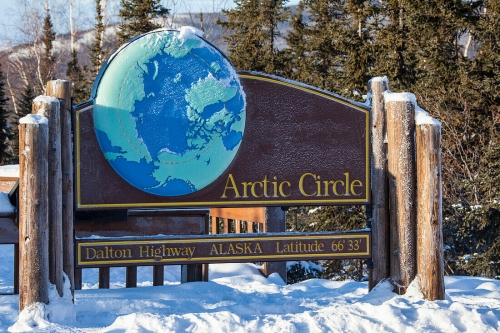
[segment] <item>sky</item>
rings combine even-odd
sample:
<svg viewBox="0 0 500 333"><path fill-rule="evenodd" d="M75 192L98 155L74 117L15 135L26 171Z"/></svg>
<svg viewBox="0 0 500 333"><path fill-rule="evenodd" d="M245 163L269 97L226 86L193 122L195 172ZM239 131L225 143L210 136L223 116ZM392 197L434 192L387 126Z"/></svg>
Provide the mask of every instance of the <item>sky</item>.
<svg viewBox="0 0 500 333"><path fill-rule="evenodd" d="M370 293L366 282L313 279L287 286L279 276L263 277L258 270L259 266L252 264L226 264L210 265L210 281L180 284L180 266L165 266L165 286L152 287L152 267L138 267L138 288L125 288L125 268L111 268L111 289L98 289L98 270L86 269L83 273L83 289L75 292L75 305L71 301L70 293L67 284L61 299L52 285L50 289L50 305L35 304L18 314L19 295L12 295L13 285L13 245L0 245L0 332L252 332L430 332L500 332L500 281L485 278L449 276L445 277L446 300L432 302L424 300L417 283L413 282L404 296L395 294L390 283L384 280ZM0 193L0 210L12 209L5 200L5 195ZM4 7L7 0L0 0L0 6Z"/></svg>
<svg viewBox="0 0 500 333"><path fill-rule="evenodd" d="M0 0L0 46L4 46L16 31L15 25L19 12L20 4L24 2L35 3L43 8L44 0ZM223 8L232 8L236 4L231 0L163 0L162 4L176 13L191 12L197 13L201 11L218 11ZM92 27L95 14L95 0L72 0L79 20L80 27ZM55 9L58 5L62 10L67 11L69 0L50 0L53 22L59 32L62 29L68 31L68 18L63 18L58 23L55 13ZM109 6L118 4L120 0L108 0ZM286 5L296 5L300 0L290 0Z"/></svg>

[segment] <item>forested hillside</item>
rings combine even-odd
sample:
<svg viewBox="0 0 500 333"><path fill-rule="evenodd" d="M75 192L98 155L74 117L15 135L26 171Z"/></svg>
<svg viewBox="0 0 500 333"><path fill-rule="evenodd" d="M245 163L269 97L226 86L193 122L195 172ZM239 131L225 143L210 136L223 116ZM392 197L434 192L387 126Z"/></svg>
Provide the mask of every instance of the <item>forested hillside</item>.
<svg viewBox="0 0 500 333"><path fill-rule="evenodd" d="M500 0L469 1L463 0L412 1L394 0L381 1L343 0L304 0L292 10L284 0L236 0L234 9L217 12L178 14L167 5L172 2L120 0L117 19L113 21L106 17L102 1L95 0L93 29L86 31L72 31L64 36L56 34L50 22L54 14L50 8L42 8L37 15L26 16L26 27L33 27L24 44L13 46L1 54L0 110L3 117L18 117L29 111L31 98L43 92L43 83L54 78L70 79L73 83L75 102L83 102L88 96L92 81L106 57L118 46L119 42L160 26L192 25L205 31L207 39L225 51L237 69L267 72L316 86L362 102L367 94L367 82L373 76L387 76L390 90L398 92L405 91L415 93L418 105L442 122L443 148L443 213L447 274L482 275L495 278L500 277L500 135ZM365 227L364 209L352 207L326 207L312 211L307 207L296 207L289 210L289 229L294 230L333 230ZM325 263L324 276L362 278L361 262L351 265L339 262ZM16 129L5 126L2 141L8 143L2 158L3 163L16 163Z"/></svg>

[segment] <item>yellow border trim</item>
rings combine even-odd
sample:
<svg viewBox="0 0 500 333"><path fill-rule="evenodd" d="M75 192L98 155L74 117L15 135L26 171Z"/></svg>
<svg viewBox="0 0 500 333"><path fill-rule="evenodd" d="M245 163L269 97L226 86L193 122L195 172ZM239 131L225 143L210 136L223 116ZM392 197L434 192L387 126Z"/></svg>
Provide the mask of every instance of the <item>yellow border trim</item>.
<svg viewBox="0 0 500 333"><path fill-rule="evenodd" d="M317 258L315 259L342 257L371 256L371 233L365 233L359 234L353 233L354 234L331 235L311 235L311 238L321 240L325 239L330 240L352 238L364 238L366 241L366 251L343 253L305 254L302 255L294 253L288 255L272 254L249 256L202 257L198 257L189 259L181 257L177 257L174 259L169 259L155 260L150 258L144 259L97 261L81 262L82 248L91 245L103 246L114 245L131 245L167 243L186 243L190 241L194 241L198 243L225 242L232 242L237 241L241 242L250 241L278 241L288 241L307 238L307 236L301 235L294 235L279 237L242 237L220 238L214 237L197 239L196 237L190 238L182 238L151 240L109 241L97 242L79 242L77 248L77 265L82 266L113 265L134 264L141 263L145 264L156 263L180 262L199 261L215 262L220 261L243 260L254 260L258 261L268 259L282 259L286 260L292 258Z"/></svg>
<svg viewBox="0 0 500 333"><path fill-rule="evenodd" d="M155 207L182 207L239 206L274 205L276 206L318 204L340 204L344 203L351 204L367 204L370 200L370 120L370 111L360 106L337 97L330 95L326 92L318 91L313 87L309 88L300 84L295 84L289 81L283 81L276 78L267 77L256 74L237 74L241 78L252 79L275 83L294 88L314 94L318 96L332 100L365 113L366 131L366 158L365 156L366 163L365 167L366 173L365 177L366 187L366 194L365 198L353 199L310 200L264 200L242 201L218 201L196 202L179 202L147 203L131 203L109 204L81 204L80 147L80 130L79 113L93 108L92 104L75 112L76 126L75 134L76 154L76 184L77 208L84 208L88 209L97 208L135 208L142 207L146 208Z"/></svg>

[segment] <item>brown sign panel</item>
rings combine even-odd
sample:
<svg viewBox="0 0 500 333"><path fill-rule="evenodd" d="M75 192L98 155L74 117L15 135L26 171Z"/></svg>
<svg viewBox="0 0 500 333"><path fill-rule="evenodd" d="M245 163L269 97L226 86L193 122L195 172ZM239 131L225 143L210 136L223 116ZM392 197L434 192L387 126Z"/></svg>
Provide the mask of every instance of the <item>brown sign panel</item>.
<svg viewBox="0 0 500 333"><path fill-rule="evenodd" d="M110 266L184 264L239 262L340 259L353 258L371 258L370 232L352 232L350 233L288 233L248 234L209 236L192 236L188 238L164 237L145 238L97 239L76 239L77 268Z"/></svg>
<svg viewBox="0 0 500 333"><path fill-rule="evenodd" d="M75 198L77 209L111 209L141 207L203 207L325 205L369 204L369 110L363 105L312 87L274 77L249 73L239 73L239 77L246 96L246 118L244 132L239 149L232 162L218 178L207 186L195 192L178 196L161 196L145 192L131 185L116 173L104 156L99 146L94 128L93 106L91 102L77 106L75 112L76 192Z"/></svg>

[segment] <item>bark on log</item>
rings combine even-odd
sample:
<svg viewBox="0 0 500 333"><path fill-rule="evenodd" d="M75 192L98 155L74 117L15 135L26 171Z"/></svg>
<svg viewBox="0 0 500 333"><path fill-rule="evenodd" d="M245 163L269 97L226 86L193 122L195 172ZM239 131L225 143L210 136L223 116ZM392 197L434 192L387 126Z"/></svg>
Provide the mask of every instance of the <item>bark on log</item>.
<svg viewBox="0 0 500 333"><path fill-rule="evenodd" d="M265 223L263 223L263 228L262 232L286 232L286 216L285 212L279 207L265 207ZM273 273L278 273L286 284L287 279L286 262L264 262L264 269L260 271L267 277Z"/></svg>
<svg viewBox="0 0 500 333"><path fill-rule="evenodd" d="M425 298L429 300L445 300L443 248L442 221L442 187L441 164L441 126L437 124L423 124L417 126L416 138L417 142L417 195L418 199L417 216L417 268L420 287Z"/></svg>
<svg viewBox="0 0 500 333"><path fill-rule="evenodd" d="M386 115L383 94L388 88L386 80L373 79L370 81L371 101L371 143L372 147L371 152L371 189L372 211L371 221L372 241L372 257L373 267L370 273L369 280L369 290L373 289L381 280L388 278L390 273L389 266L389 218L388 195L387 161L386 126Z"/></svg>
<svg viewBox="0 0 500 333"><path fill-rule="evenodd" d="M62 212L63 252L63 270L69 279L72 296L74 293L74 252L73 239L74 235L73 226L73 205L74 201L73 178L72 128L71 117L72 112L71 99L71 82L64 80L56 80L47 82L47 95L60 100L61 144L62 192Z"/></svg>
<svg viewBox="0 0 500 333"><path fill-rule="evenodd" d="M404 294L406 289L415 277L416 273L416 246L415 242L416 226L415 183L414 132L414 105L409 101L386 101L387 116L388 150L388 164L390 215L390 276L398 294Z"/></svg>
<svg viewBox="0 0 500 333"><path fill-rule="evenodd" d="M48 123L21 123L19 127L20 174L19 225L20 273L19 308L20 312L26 307L37 302L48 304L49 267L48 254L48 176L48 165L46 157L48 153Z"/></svg>
<svg viewBox="0 0 500 333"><path fill-rule="evenodd" d="M33 108L32 113L48 117L49 137L48 162L50 166L48 172L48 193L49 215L49 279L51 283L55 285L58 292L61 297L63 296L63 288L64 284L63 273L63 240L62 236L63 232L62 227L62 185L61 162L61 136L60 113L60 102L55 98L43 96L35 98L33 102Z"/></svg>

